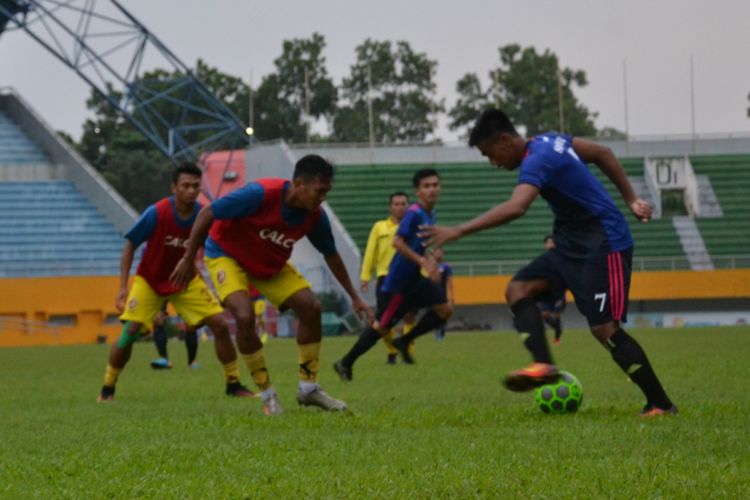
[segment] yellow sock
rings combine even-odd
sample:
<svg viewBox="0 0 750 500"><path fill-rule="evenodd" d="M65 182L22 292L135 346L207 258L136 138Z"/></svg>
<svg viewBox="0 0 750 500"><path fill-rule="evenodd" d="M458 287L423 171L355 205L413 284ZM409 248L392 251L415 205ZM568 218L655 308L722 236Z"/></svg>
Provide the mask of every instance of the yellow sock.
<svg viewBox="0 0 750 500"><path fill-rule="evenodd" d="M388 354L391 355L396 355L398 351L393 344L394 332L392 328L382 337L383 341L386 346Z"/></svg>
<svg viewBox="0 0 750 500"><path fill-rule="evenodd" d="M104 381L103 385L109 387L114 387L117 381L119 375L122 370L115 368L108 364L105 372Z"/></svg>
<svg viewBox="0 0 750 500"><path fill-rule="evenodd" d="M264 350L262 349L250 354L241 354L242 357L251 373L252 378L256 385L261 391L269 388L271 384L266 365Z"/></svg>
<svg viewBox="0 0 750 500"><path fill-rule="evenodd" d="M299 380L306 382L315 383L317 380L317 376L319 365L320 342L315 343L298 345L299 355Z"/></svg>
<svg viewBox="0 0 750 500"><path fill-rule="evenodd" d="M235 383L239 382L240 374L239 369L237 365L237 361L236 360L227 363L223 365L224 372L227 384Z"/></svg>

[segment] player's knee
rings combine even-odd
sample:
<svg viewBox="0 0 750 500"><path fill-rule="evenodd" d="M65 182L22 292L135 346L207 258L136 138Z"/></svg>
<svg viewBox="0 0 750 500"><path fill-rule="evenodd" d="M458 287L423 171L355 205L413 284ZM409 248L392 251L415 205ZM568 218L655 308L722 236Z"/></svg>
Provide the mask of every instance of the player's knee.
<svg viewBox="0 0 750 500"><path fill-rule="evenodd" d="M594 336L600 343L606 347L608 347L608 341L615 332L620 326L615 322L610 322L600 325L596 325L590 327L591 332Z"/></svg>
<svg viewBox="0 0 750 500"><path fill-rule="evenodd" d="M243 310L241 311L237 311L234 315L235 319L238 329L242 332L253 332L255 325L255 319L254 315L252 311Z"/></svg>
<svg viewBox="0 0 750 500"><path fill-rule="evenodd" d="M295 311L298 315L301 321L303 321L307 323L311 322L320 321L323 310L322 305L316 298L312 298L305 302L299 311Z"/></svg>
<svg viewBox="0 0 750 500"><path fill-rule="evenodd" d="M224 318L218 315L210 317L205 321L206 325L211 331L214 337L224 337L229 335L229 332L227 324Z"/></svg>

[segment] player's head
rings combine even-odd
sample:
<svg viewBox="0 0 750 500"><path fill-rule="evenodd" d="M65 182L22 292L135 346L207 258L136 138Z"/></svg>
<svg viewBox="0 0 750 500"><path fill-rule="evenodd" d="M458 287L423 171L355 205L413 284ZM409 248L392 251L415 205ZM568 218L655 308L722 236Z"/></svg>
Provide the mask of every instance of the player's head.
<svg viewBox="0 0 750 500"><path fill-rule="evenodd" d="M195 202L200 194L202 171L198 166L193 163L186 162L181 164L173 170L171 188L176 200L180 203L191 204Z"/></svg>
<svg viewBox="0 0 750 500"><path fill-rule="evenodd" d="M327 194L331 190L334 174L334 167L325 159L317 155L306 155L299 160L296 164L293 176L293 184L295 192L295 198L301 208L312 211L319 207L326 198Z"/></svg>
<svg viewBox="0 0 750 500"><path fill-rule="evenodd" d="M544 246L546 250L550 250L555 247L554 235L550 234L549 234L545 236L544 241Z"/></svg>
<svg viewBox="0 0 750 500"><path fill-rule="evenodd" d="M389 212L392 217L400 221L403 217L408 207L408 195L404 192L398 191L390 194L389 199Z"/></svg>
<svg viewBox="0 0 750 500"><path fill-rule="evenodd" d="M415 172L412 180L416 195L422 205L431 208L436 203L441 191L440 180L438 172L434 169L430 168L424 168Z"/></svg>
<svg viewBox="0 0 750 500"><path fill-rule="evenodd" d="M508 117L501 109L487 109L477 119L470 133L469 146L478 148L482 155L488 158L491 164L509 170L518 167L523 159L525 144Z"/></svg>

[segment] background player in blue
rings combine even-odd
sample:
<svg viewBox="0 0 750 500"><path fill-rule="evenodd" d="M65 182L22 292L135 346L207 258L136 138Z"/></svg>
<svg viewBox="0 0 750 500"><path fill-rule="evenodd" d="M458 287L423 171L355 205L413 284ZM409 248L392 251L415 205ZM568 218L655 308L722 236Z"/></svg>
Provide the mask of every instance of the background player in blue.
<svg viewBox="0 0 750 500"><path fill-rule="evenodd" d="M566 305L565 292L565 288L561 284L556 288L552 283L549 291L544 293L537 298L537 304L542 314L543 319L554 331L554 344L559 344L562 333L562 325L561 314L565 309ZM552 250L555 246L553 234L547 234L544 239L544 246L547 251Z"/></svg>
<svg viewBox="0 0 750 500"><path fill-rule="evenodd" d="M431 253L427 254L422 238L418 236L419 228L432 225L435 221L434 208L440 194L440 181L438 173L433 169L420 169L413 175L413 184L418 202L410 206L400 223L393 242L396 252L391 262L388 273L381 287L383 298L379 305L375 322L362 333L353 347L343 358L334 364L334 369L343 380L352 380L352 368L355 361L372 347L408 312L414 309L430 308L409 333L395 340L394 345L408 364L415 362L408 351L409 343L444 324L452 314L452 309L441 286L438 265Z"/></svg>
<svg viewBox="0 0 750 500"><path fill-rule="evenodd" d="M544 333L544 322L533 298L561 284L571 290L578 308L586 317L592 333L610 352L614 360L643 391L647 401L640 415L649 416L676 413L677 409L666 394L641 346L622 327L627 310L633 242L626 221L603 186L583 163L595 163L616 186L634 216L645 223L651 216L651 207L636 195L620 164L609 149L589 141L555 133L547 133L527 140L519 136L510 120L501 110L488 109L479 117L470 135L469 145L477 148L494 165L510 171L520 167L518 183L510 199L469 221L454 227L425 227L420 234L428 238L427 243L438 247L472 233L505 224L523 215L539 194L545 199L555 215L554 232L556 247L540 256L516 274L506 289L506 299L513 313L515 325L534 361L529 367L510 373L504 380L505 387L514 391L527 391L558 379L559 373L552 360Z"/></svg>

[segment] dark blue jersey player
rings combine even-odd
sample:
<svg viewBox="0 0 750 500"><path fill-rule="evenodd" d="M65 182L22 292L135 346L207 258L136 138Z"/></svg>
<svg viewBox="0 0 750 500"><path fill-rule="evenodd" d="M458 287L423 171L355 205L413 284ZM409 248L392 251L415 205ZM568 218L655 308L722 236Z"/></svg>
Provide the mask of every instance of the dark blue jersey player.
<svg viewBox="0 0 750 500"><path fill-rule="evenodd" d="M414 363L407 346L418 337L443 325L452 314L452 308L441 285L438 265L432 254L426 252L424 241L418 234L421 227L429 227L435 223L434 208L440 193L440 181L438 173L433 169L421 169L413 175L413 184L418 202L410 206L400 223L393 241L396 252L390 264L388 273L381 287L382 298L379 303L375 322L361 334L356 343L345 356L334 364L334 369L343 380L351 380L353 363L366 352L406 314L415 309L427 309L427 311L409 333L392 342L407 363Z"/></svg>
<svg viewBox="0 0 750 500"><path fill-rule="evenodd" d="M544 333L544 322L533 298L561 284L573 293L577 307L586 318L593 334L611 353L614 360L643 391L647 400L641 415L650 416L676 412L676 408L665 393L643 349L622 327L627 310L633 242L627 223L604 187L587 168L586 163L595 163L616 186L631 211L639 220L648 221L652 208L636 195L620 164L609 149L588 141L556 133L546 133L527 140L520 136L504 112L490 108L479 117L471 133L469 144L477 148L493 165L509 170L519 169L518 183L510 199L469 221L454 227L425 227L422 232L430 245L439 246L475 232L505 224L523 215L539 194L545 199L555 215L554 230L556 248L543 254L517 273L507 287L506 297L514 316L515 324L535 362L507 376L504 383L512 391L526 391L558 379L558 369L553 363Z"/></svg>

